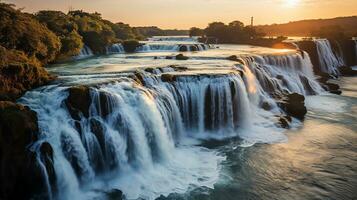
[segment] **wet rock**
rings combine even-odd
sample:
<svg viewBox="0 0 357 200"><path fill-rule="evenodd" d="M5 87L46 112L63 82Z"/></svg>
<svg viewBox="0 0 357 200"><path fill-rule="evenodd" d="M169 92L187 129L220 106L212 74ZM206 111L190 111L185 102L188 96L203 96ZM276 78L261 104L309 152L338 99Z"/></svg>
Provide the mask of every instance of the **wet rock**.
<svg viewBox="0 0 357 200"><path fill-rule="evenodd" d="M56 176L54 167L53 162L54 164L53 155L53 149L51 145L47 142L45 142L41 144L40 149L40 155L42 162L44 165L46 169L48 175L49 181L52 187L52 191L54 191L56 188Z"/></svg>
<svg viewBox="0 0 357 200"><path fill-rule="evenodd" d="M69 96L68 97L65 101L65 103L72 118L76 120L80 120L80 114L83 114L83 116L88 117L89 115L89 108L91 104L90 90L89 87L83 86L76 86L78 87L73 87L68 89Z"/></svg>
<svg viewBox="0 0 357 200"><path fill-rule="evenodd" d="M174 75L170 74L162 74L161 76L161 80L164 82L173 82L177 79L176 78Z"/></svg>
<svg viewBox="0 0 357 200"><path fill-rule="evenodd" d="M134 53L138 47L142 45L143 44L138 43L140 42L136 40L127 40L122 43L122 44L125 51L125 52L130 53Z"/></svg>
<svg viewBox="0 0 357 200"><path fill-rule="evenodd" d="M234 55L227 57L227 60L236 61L238 61L239 60L237 56L235 55Z"/></svg>
<svg viewBox="0 0 357 200"><path fill-rule="evenodd" d="M113 190L108 191L106 194L108 200L122 200L126 199L125 196L121 190L115 189L111 189Z"/></svg>
<svg viewBox="0 0 357 200"><path fill-rule="evenodd" d="M282 128L286 128L286 129L290 128L290 124L292 120L293 119L289 116L278 116L278 126L280 126Z"/></svg>
<svg viewBox="0 0 357 200"><path fill-rule="evenodd" d="M321 68L321 67L318 54L317 47L314 41L311 41L307 40L305 41L300 41L296 42L300 50L306 51L309 55L310 58L313 65L313 69L315 73L315 74L319 74L322 73Z"/></svg>
<svg viewBox="0 0 357 200"><path fill-rule="evenodd" d="M144 76L141 72L137 71L133 74L135 75L132 77L138 84L143 85L144 85L145 81L144 80Z"/></svg>
<svg viewBox="0 0 357 200"><path fill-rule="evenodd" d="M342 90L341 92L340 87L338 84L330 83L331 82L326 82L323 86L325 90L329 91L331 93L339 95L342 94Z"/></svg>
<svg viewBox="0 0 357 200"><path fill-rule="evenodd" d="M107 117L111 112L112 114L112 108L110 102L111 94L104 92L101 91L99 94L99 105L95 105L97 106L97 110L101 112L99 113L101 117Z"/></svg>
<svg viewBox="0 0 357 200"><path fill-rule="evenodd" d="M154 68L148 67L150 68L146 68L144 71L151 73L154 73Z"/></svg>
<svg viewBox="0 0 357 200"><path fill-rule="evenodd" d="M268 111L272 109L272 105L268 102L264 101L266 102L262 102L261 106L263 109Z"/></svg>
<svg viewBox="0 0 357 200"><path fill-rule="evenodd" d="M198 51L199 49L197 46L193 45L190 46L190 51Z"/></svg>
<svg viewBox="0 0 357 200"><path fill-rule="evenodd" d="M173 59L175 58L172 56L167 56L164 58L170 60Z"/></svg>
<svg viewBox="0 0 357 200"><path fill-rule="evenodd" d="M294 117L298 119L303 120L305 115L306 115L307 111L306 107L304 102L305 98L304 96L296 93L291 93L293 94L288 94L281 105L282 107L288 115Z"/></svg>
<svg viewBox="0 0 357 200"><path fill-rule="evenodd" d="M175 56L176 60L187 60L190 58L186 56L185 56L182 54L178 54L177 56L176 54L176 58Z"/></svg>
<svg viewBox="0 0 357 200"><path fill-rule="evenodd" d="M37 194L43 194L45 186L41 171L38 166L36 160L36 155L30 151L29 152L28 146L32 143L37 140L38 129L37 116L35 112L24 106L10 102L4 101L0 101L0 177L1 175L0 184L0 199L31 199Z"/></svg>
<svg viewBox="0 0 357 200"><path fill-rule="evenodd" d="M187 46L186 45L182 45L179 47L179 51L182 52L187 52L188 50Z"/></svg>
<svg viewBox="0 0 357 200"><path fill-rule="evenodd" d="M340 73L345 76L355 76L357 75L357 71L352 69L352 67L344 66L343 66L339 68Z"/></svg>

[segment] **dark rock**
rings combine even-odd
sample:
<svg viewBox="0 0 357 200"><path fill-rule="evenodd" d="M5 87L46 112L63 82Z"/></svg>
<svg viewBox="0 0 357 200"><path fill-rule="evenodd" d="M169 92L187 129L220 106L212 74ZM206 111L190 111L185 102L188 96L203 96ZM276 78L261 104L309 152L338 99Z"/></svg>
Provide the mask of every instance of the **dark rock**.
<svg viewBox="0 0 357 200"><path fill-rule="evenodd" d="M190 46L190 51L198 51L199 49L197 46L193 45Z"/></svg>
<svg viewBox="0 0 357 200"><path fill-rule="evenodd" d="M175 58L172 56L167 56L164 58L170 60L173 59Z"/></svg>
<svg viewBox="0 0 357 200"><path fill-rule="evenodd" d="M83 86L76 86L78 87L73 87L68 89L69 95L67 99L66 98L65 103L73 119L78 120L80 120L80 113L84 115L82 116L88 117L89 115L89 108L91 104L90 90L89 87Z"/></svg>
<svg viewBox="0 0 357 200"><path fill-rule="evenodd" d="M263 109L268 111L272 109L272 105L268 102L262 102L261 106Z"/></svg>
<svg viewBox="0 0 357 200"><path fill-rule="evenodd" d="M174 75L170 74L162 74L161 76L161 80L164 82L173 82L177 79L176 78Z"/></svg>
<svg viewBox="0 0 357 200"><path fill-rule="evenodd" d="M315 73L315 74L319 74L322 73L321 68L321 67L318 54L317 47L314 41L311 41L307 40L305 41L300 41L296 42L300 50L306 51L309 55L310 58L313 65L313 69Z"/></svg>
<svg viewBox="0 0 357 200"><path fill-rule="evenodd" d="M24 106L10 102L1 101L0 104L0 182L0 199L30 199L35 197L37 195L44 194L43 198L45 198L45 185L41 170L39 168L36 161L36 155L28 149L28 146L37 140L38 129L37 116L35 112Z"/></svg>
<svg viewBox="0 0 357 200"><path fill-rule="evenodd" d="M125 198L125 196L121 190L115 189L110 190L112 191L107 192L107 194L106 195L108 200L124 200Z"/></svg>
<svg viewBox="0 0 357 200"><path fill-rule="evenodd" d="M282 107L288 115L294 117L298 119L303 120L307 112L307 110L304 103L305 97L302 95L295 93L291 93L293 94L288 94L281 105L282 105Z"/></svg>
<svg viewBox="0 0 357 200"><path fill-rule="evenodd" d="M52 191L55 191L56 189L56 176L54 167L53 162L54 164L53 155L53 149L51 145L47 142L45 142L41 144L40 149L40 155L42 162L44 165L46 169L48 177L49 177L49 181L52 187Z"/></svg>
<svg viewBox="0 0 357 200"><path fill-rule="evenodd" d="M238 57L236 55L232 55L232 56L227 57L227 60L236 61L238 61Z"/></svg>
<svg viewBox="0 0 357 200"><path fill-rule="evenodd" d="M154 68L148 67L150 68L146 68L144 71L151 73L155 72L154 71Z"/></svg>
<svg viewBox="0 0 357 200"><path fill-rule="evenodd" d="M280 126L282 128L290 128L290 124L292 120L293 119L289 116L278 116L278 126Z"/></svg>
<svg viewBox="0 0 357 200"><path fill-rule="evenodd" d="M188 50L187 46L186 45L182 45L179 47L179 51L182 52L187 52Z"/></svg>
<svg viewBox="0 0 357 200"><path fill-rule="evenodd" d="M344 66L343 66L339 68L340 73L345 76L355 76L357 75L357 71L352 69L352 67Z"/></svg>
<svg viewBox="0 0 357 200"><path fill-rule="evenodd" d="M144 76L141 72L137 71L133 74L135 75L132 77L138 84L143 85L144 85L145 81L144 80Z"/></svg>
<svg viewBox="0 0 357 200"><path fill-rule="evenodd" d="M176 55L176 60L187 60L190 58L186 56L183 55L183 54L180 54Z"/></svg>
<svg viewBox="0 0 357 200"><path fill-rule="evenodd" d="M329 91L331 93L339 95L343 93L342 92L340 89L340 86L337 84L326 82L323 86L325 90Z"/></svg>
<svg viewBox="0 0 357 200"><path fill-rule="evenodd" d="M134 53L138 47L142 45L143 44L138 43L140 42L136 40L127 40L122 43L122 44L125 51L125 52L130 53Z"/></svg>

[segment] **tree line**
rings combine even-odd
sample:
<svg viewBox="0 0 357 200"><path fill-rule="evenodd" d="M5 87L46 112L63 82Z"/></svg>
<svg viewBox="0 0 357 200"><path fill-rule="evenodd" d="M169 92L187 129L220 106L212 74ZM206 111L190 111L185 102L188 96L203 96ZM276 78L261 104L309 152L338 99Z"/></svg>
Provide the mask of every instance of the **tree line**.
<svg viewBox="0 0 357 200"><path fill-rule="evenodd" d="M250 26L245 26L243 22L238 21L234 21L228 24L227 24L220 22L214 22L209 24L205 29L201 29L196 27L192 27L189 32L190 36L198 36L205 39L213 38L217 40L217 42L222 43L246 43L252 40L253 40L264 37L266 35L263 33L258 31L254 27Z"/></svg>

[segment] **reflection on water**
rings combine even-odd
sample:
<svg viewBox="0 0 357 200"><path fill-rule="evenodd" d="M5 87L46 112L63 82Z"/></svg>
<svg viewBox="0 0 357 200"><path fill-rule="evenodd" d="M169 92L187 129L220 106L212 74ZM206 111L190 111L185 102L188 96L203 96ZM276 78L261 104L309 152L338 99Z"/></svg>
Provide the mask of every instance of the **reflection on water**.
<svg viewBox="0 0 357 200"><path fill-rule="evenodd" d="M246 148L241 148L237 140L226 141L226 144L207 144L207 146L220 150L221 154L228 157L222 165L220 180L213 189L203 188L196 189L188 194L182 195L172 194L166 199L213 199L218 200L255 199L357 199L357 83L357 78L343 78L340 82L345 90L342 96L331 95L308 97L307 102L309 113L302 127L288 132L289 139L288 143L270 144L261 144Z"/></svg>

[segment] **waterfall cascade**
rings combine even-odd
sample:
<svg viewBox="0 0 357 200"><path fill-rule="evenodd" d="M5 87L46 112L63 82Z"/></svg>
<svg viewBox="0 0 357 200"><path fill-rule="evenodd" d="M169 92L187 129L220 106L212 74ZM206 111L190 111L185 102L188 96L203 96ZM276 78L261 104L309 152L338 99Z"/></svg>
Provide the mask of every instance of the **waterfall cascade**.
<svg viewBox="0 0 357 200"><path fill-rule="evenodd" d="M106 50L106 54L116 54L125 53L125 51L122 45L123 44L114 44L112 45L107 47Z"/></svg>
<svg viewBox="0 0 357 200"><path fill-rule="evenodd" d="M48 196L58 199L95 199L114 189L121 189L129 199L154 199L162 194L166 195L173 192L183 193L191 186L201 186L212 187L218 177L217 163L223 159L214 152L201 147L186 144L194 138L211 138L240 137L247 143L284 141L285 137L280 128L275 125L277 115L285 114L274 99L279 94L295 92L307 95L323 91L313 76L312 67L308 54L293 53L288 55L268 56L244 56L230 67L222 67L206 70L174 67L158 68L152 71L139 71L106 84L78 89L74 92L66 86L51 86L27 93L20 101L37 112L41 131L38 142L33 145L36 152L45 141L52 145L54 153L53 163L56 177L56 184L52 183L45 167L43 167L44 175L48 183ZM71 95L75 95L74 101L79 102L71 102ZM264 104L268 104L269 108L262 109Z"/></svg>
<svg viewBox="0 0 357 200"><path fill-rule="evenodd" d="M334 52L329 41L326 39L319 39L314 41L317 47L317 51L318 53L320 66L322 71L332 75L339 75L339 71L338 68L344 65L343 57L337 53Z"/></svg>
<svg viewBox="0 0 357 200"><path fill-rule="evenodd" d="M136 52L169 52L188 51L202 51L207 50L210 48L212 48L208 45L199 43L195 44L186 44L166 43L147 43L143 45L142 45L137 48Z"/></svg>
<svg viewBox="0 0 357 200"><path fill-rule="evenodd" d="M81 49L79 54L73 58L76 60L88 58L92 56L93 56L93 52L92 51L87 45L84 45L82 49Z"/></svg>

